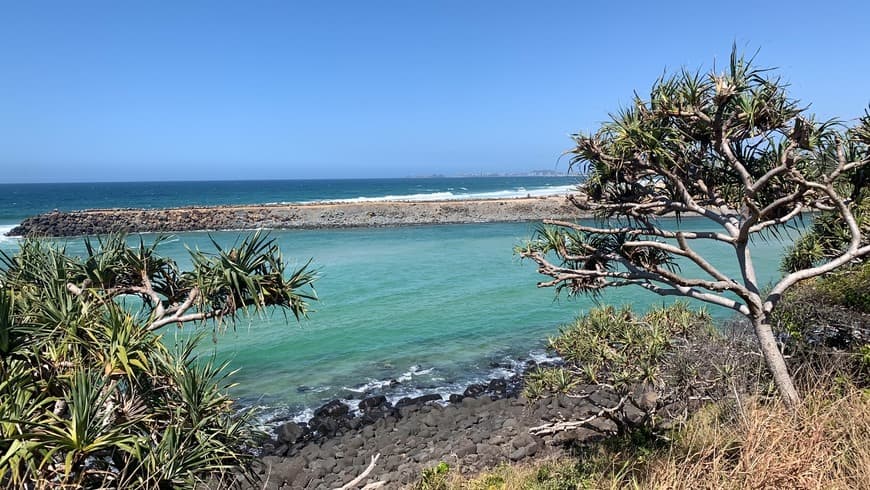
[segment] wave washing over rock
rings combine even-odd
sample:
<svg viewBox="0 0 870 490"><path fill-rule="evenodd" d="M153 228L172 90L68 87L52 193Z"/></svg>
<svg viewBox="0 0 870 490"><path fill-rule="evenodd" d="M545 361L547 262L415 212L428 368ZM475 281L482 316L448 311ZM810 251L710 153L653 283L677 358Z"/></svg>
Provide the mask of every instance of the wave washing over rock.
<svg viewBox="0 0 870 490"><path fill-rule="evenodd" d="M643 394L622 399L611 387L590 385L577 387L572 396L560 395L534 401L527 400L521 395L523 375L515 375L509 378L496 378L484 384L473 384L445 398L436 393L391 402L384 396L371 396L350 404L346 401L334 400L316 409L307 423L289 421L278 426L273 439L264 444L259 469L263 482L257 488L278 489L340 488L365 471L374 460L374 468L356 487L396 489L408 487L419 479L422 471L446 461L452 472L471 475L505 462L519 462L531 457L556 457L566 455L572 445L589 443L613 435L619 429L615 421L600 414L624 407L621 417L636 422L645 416ZM553 425L566 421L584 421L569 430L552 430ZM526 369L540 366L531 360Z"/></svg>
<svg viewBox="0 0 870 490"><path fill-rule="evenodd" d="M362 400L375 397L380 398L393 405L399 405L409 400L436 395L446 404L452 394L463 393L469 386L478 385L488 386L493 380L518 380L530 366L560 364L562 359L541 349L534 349L525 356L516 357L506 356L497 360L490 359L485 369L472 369L457 379L446 380L437 368L415 365L400 375L382 379L368 378L358 383L342 387L334 397L323 398L319 403L289 406L281 404L274 405L262 404L255 400L243 399L237 400L241 408L256 407L255 424L262 430L274 434L277 427L289 421L306 424L313 416L318 405L330 400L337 400L349 407L351 415L360 415L357 406ZM315 392L336 392L329 386L300 386L295 389Z"/></svg>
<svg viewBox="0 0 870 490"><path fill-rule="evenodd" d="M74 236L104 234L114 232L174 232L219 230L268 229L313 229L400 226L413 225L535 221L548 218L578 218L578 210L563 196L542 196L506 199L424 201L379 201L319 203L315 204L195 207L160 209L98 209L64 212L56 211L27 218L9 232L8 236Z"/></svg>

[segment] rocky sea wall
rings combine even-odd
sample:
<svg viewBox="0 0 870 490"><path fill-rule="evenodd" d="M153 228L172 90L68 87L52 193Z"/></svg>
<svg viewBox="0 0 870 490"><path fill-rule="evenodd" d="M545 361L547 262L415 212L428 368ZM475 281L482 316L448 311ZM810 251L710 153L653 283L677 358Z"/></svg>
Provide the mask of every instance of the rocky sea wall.
<svg viewBox="0 0 870 490"><path fill-rule="evenodd" d="M552 196L491 200L460 200L420 202L386 201L370 202L332 202L328 203L194 207L159 209L96 209L77 211L54 211L27 218L9 232L8 236L44 236L61 237L104 234L114 232L179 232L217 230L270 229L319 229L500 222L536 221L547 218L578 218L580 212L563 196Z"/></svg>
<svg viewBox="0 0 870 490"><path fill-rule="evenodd" d="M443 462L449 464L452 472L469 476L508 462L517 463L539 458L556 458L569 455L574 447L599 441L618 432L617 420L622 424L640 423L647 415L643 392L623 399L609 386L585 385L575 387L571 395L559 394L531 401L521 395L522 379L518 376L508 379L495 379L486 384L471 385L461 394L453 394L446 400L437 394L403 399L391 405L383 396L367 397L352 407L335 399L316 410L313 418L306 423L287 422L277 427L274 439L265 443L258 470L263 481L251 489L332 489L341 487L365 471L374 457L378 458L372 472L355 487L392 489L413 488L424 470ZM573 422L569 429L557 429L562 422ZM659 415L669 421L667 409L662 409Z"/></svg>

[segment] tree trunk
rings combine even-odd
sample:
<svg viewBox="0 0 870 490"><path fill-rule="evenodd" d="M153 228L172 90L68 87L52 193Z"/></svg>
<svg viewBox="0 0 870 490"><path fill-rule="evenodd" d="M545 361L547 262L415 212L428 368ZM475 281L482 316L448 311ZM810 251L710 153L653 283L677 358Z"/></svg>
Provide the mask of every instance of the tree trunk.
<svg viewBox="0 0 870 490"><path fill-rule="evenodd" d="M754 330L767 366L773 377L776 386L783 400L789 407L793 407L800 402L800 398L789 373L783 357L778 347L771 328L770 324L761 319L758 319L753 322L754 326Z"/></svg>

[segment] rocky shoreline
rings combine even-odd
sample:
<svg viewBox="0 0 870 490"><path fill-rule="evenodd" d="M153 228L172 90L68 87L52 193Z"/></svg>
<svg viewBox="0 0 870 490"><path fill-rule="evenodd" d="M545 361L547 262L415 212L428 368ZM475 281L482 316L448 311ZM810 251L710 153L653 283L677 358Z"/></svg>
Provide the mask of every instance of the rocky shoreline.
<svg viewBox="0 0 870 490"><path fill-rule="evenodd" d="M354 488L404 488L419 480L423 471L442 462L449 464L451 472L472 475L506 462L518 462L534 457L557 457L569 454L572 446L590 443L615 434L619 428L610 415L619 409L619 416L638 421L644 417L643 394L623 400L610 387L591 385L577 387L570 395L557 395L530 402L522 396L523 376L493 379L487 384L474 384L446 399L437 394L402 399L391 405L384 396L368 397L351 406L336 399L318 408L307 423L286 422L277 427L273 439L263 444L259 472L263 480L256 488L279 489L313 489L342 487L366 470L376 456L373 471ZM555 425L567 421L583 421L568 430L551 430Z"/></svg>
<svg viewBox="0 0 870 490"><path fill-rule="evenodd" d="M398 201L350 202L170 208L166 209L96 209L64 212L54 211L27 218L9 232L7 236L39 236L62 237L104 234L114 232L177 232L258 229L317 229L402 226L414 225L536 221L548 218L578 218L580 213L564 196L548 196L504 199L460 200L414 202Z"/></svg>

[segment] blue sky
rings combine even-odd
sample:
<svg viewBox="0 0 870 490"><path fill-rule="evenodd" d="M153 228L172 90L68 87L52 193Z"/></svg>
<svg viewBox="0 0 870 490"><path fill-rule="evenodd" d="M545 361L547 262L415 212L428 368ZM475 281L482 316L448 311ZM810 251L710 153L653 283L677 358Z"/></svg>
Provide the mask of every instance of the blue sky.
<svg viewBox="0 0 870 490"><path fill-rule="evenodd" d="M236 1L0 1L0 182L397 177L422 174L566 169L557 156L570 145L569 133L592 130L637 91L643 94L664 69L709 67L715 61L726 62L732 41L749 53L759 49L758 64L777 67L792 84L792 95L807 103L822 117L856 118L870 102L870 32L866 26L870 8L862 2L592 2L350 1L346 2Z"/></svg>

